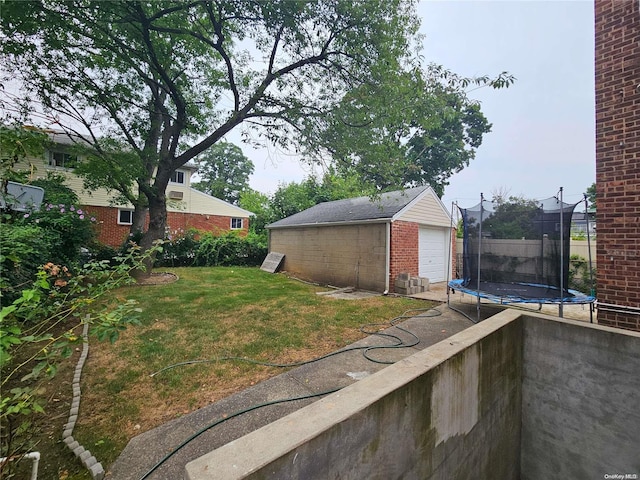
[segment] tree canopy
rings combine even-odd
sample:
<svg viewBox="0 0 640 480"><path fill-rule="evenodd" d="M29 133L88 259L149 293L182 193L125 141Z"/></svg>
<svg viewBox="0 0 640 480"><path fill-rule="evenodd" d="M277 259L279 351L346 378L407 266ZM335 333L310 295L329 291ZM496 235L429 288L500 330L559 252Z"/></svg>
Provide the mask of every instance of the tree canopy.
<svg viewBox="0 0 640 480"><path fill-rule="evenodd" d="M336 171L359 176L363 182L374 186L380 191L430 184L441 197L450 177L467 166L482 142L483 135L490 131L491 125L482 113L479 104L468 97L466 90L469 86L499 88L507 87L515 81L506 71L494 78L487 77L465 78L434 64L430 64L423 70L419 65L397 72L384 70L373 70L374 81L357 86L345 95L337 108L328 115L309 124L306 133L311 150L306 152L312 157L322 159L327 150L335 161ZM320 150L312 150L321 145Z"/></svg>
<svg viewBox="0 0 640 480"><path fill-rule="evenodd" d="M198 166L198 173L202 179L199 183L192 183L191 186L205 193L234 204L238 203L241 193L249 188L249 176L254 172L254 163L244 155L240 147L228 142L219 142L211 147L195 160Z"/></svg>

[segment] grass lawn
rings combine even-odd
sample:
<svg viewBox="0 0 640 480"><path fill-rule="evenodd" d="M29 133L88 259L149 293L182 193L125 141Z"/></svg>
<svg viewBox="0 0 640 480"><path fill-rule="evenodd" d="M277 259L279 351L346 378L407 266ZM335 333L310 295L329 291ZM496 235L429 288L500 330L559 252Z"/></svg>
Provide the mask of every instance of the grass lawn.
<svg viewBox="0 0 640 480"><path fill-rule="evenodd" d="M287 363L311 359L336 350L364 337L359 328L366 324L387 322L409 310L432 306L428 302L391 296L379 296L356 300L342 300L315 294L328 289L296 281L281 274L272 275L256 268L186 268L166 269L179 277L178 282L162 285L128 287L115 292L115 299L135 298L143 310L140 319L143 325L129 328L115 344L91 342L91 350L83 373L81 409L74 435L107 469L133 436L281 373L283 369L240 362L226 361L178 367L151 377L152 373L170 365L190 360L235 356L279 363ZM66 476L59 474L60 478L87 478L71 465ZM59 449L65 448L59 438L55 440Z"/></svg>

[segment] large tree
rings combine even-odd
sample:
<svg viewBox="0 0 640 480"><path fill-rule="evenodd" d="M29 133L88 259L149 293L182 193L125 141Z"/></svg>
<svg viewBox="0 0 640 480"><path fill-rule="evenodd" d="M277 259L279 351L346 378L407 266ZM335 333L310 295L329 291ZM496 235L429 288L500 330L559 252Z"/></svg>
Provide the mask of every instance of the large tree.
<svg viewBox="0 0 640 480"><path fill-rule="evenodd" d="M296 144L304 125L330 111L346 93L371 80L371 74L383 65L390 73L399 69L418 27L412 0L264 1L104 1L10 0L2 3L0 42L4 43L0 56L5 69L23 85L24 98L37 99L43 112L68 131L90 144L96 156L130 172L130 185L121 185L126 176L119 177L119 190L137 189L142 199L136 206L149 208L150 224L142 242L145 248L164 235L166 220L165 190L173 172L224 138L227 133L245 123L261 132L252 136L289 147ZM124 142L126 150L110 148L117 142ZM132 156L123 163L122 150Z"/></svg>
<svg viewBox="0 0 640 480"><path fill-rule="evenodd" d="M381 69L377 64L372 72L373 80L357 86L343 97L338 107L328 115L307 124L306 134L309 148L307 154L321 162L329 154L334 161L338 172L359 176L363 182L376 187L380 191L430 184L441 197L450 177L467 166L481 144L484 135L490 131L491 125L481 111L479 103L468 96L468 89L481 87L498 88L508 87L516 80L505 71L494 78L486 76L470 78L462 77L438 65L430 64L423 68L418 65L411 68L405 68L398 72Z"/></svg>
<svg viewBox="0 0 640 480"><path fill-rule="evenodd" d="M196 183L192 183L192 187L215 197L237 205L241 194L249 188L249 176L254 172L254 163L244 155L240 147L228 142L219 142L211 147L196 160L198 167L198 173L202 180Z"/></svg>

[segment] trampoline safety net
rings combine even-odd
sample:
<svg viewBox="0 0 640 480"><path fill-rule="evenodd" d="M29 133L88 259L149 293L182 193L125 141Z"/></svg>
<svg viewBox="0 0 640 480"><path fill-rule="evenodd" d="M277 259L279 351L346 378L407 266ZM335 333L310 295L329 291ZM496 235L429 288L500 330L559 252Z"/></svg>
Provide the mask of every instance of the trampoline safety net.
<svg viewBox="0 0 640 480"><path fill-rule="evenodd" d="M460 208L463 225L463 278L452 281L450 287L469 291L473 294L508 303L516 302L541 303L573 302L586 303L594 299L578 292L568 289L570 236L571 219L576 204L567 204L554 197L540 201L524 200L497 202L482 201L472 208Z"/></svg>

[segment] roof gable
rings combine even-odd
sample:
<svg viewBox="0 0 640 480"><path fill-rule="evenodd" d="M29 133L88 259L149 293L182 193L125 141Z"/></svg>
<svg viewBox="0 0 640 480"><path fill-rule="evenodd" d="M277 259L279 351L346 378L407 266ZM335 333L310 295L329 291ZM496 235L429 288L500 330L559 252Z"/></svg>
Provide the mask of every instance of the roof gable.
<svg viewBox="0 0 640 480"><path fill-rule="evenodd" d="M430 187L425 186L384 193L378 198L373 199L366 196L329 202L323 202L291 216L268 225L267 228L278 228L298 226L343 223L361 223L379 221L390 221L394 220L424 196L430 194L435 195Z"/></svg>

